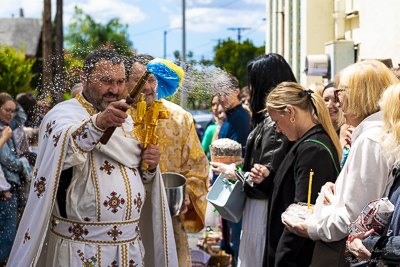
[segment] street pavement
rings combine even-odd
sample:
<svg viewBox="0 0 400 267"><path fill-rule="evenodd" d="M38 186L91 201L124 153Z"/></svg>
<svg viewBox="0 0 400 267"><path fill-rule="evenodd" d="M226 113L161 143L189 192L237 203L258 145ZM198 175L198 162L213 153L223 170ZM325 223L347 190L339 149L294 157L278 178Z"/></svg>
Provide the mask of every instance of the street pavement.
<svg viewBox="0 0 400 267"><path fill-rule="evenodd" d="M197 233L192 233L188 232L187 235L188 235L188 239L189 247L192 249L200 249L197 246L197 242L199 238L204 237L205 227L203 230Z"/></svg>

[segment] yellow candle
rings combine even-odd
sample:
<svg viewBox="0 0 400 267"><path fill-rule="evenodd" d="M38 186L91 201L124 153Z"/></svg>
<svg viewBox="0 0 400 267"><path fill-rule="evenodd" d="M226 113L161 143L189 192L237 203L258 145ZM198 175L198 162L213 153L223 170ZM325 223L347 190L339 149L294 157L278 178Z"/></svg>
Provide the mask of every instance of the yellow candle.
<svg viewBox="0 0 400 267"><path fill-rule="evenodd" d="M311 168L310 172L309 183L308 197L308 201L307 206L309 210L310 208L311 195L312 185L312 177L314 173Z"/></svg>

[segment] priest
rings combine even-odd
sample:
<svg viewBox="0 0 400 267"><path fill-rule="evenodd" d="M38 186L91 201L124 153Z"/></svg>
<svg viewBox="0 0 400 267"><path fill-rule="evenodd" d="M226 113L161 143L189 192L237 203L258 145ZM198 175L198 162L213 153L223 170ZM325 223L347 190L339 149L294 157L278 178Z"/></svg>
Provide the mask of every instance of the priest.
<svg viewBox="0 0 400 267"><path fill-rule="evenodd" d="M73 99L59 104L48 113L41 124L39 149L28 203L23 216L8 264L12 266L142 266L147 249L154 255L155 266L177 266L177 257L173 231L164 188L159 169L160 149L153 145L145 147L131 136L133 121L125 112L129 108L128 104L119 101L125 86L125 68L120 56L114 51L103 49L91 52L87 57L80 75L84 90ZM145 248L139 225L141 218L148 210L143 210L143 205L146 200L145 184L151 188L151 212L144 223L151 226L154 246ZM102 145L99 141L105 130L110 127L117 127L108 144ZM141 164L142 160L150 166L143 172Z"/></svg>

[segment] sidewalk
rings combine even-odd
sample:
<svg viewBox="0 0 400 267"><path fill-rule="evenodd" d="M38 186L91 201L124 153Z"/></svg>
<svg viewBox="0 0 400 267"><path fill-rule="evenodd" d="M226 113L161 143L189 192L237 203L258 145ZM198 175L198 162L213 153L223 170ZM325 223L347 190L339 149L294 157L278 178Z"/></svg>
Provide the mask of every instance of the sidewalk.
<svg viewBox="0 0 400 267"><path fill-rule="evenodd" d="M197 242L199 238L204 237L205 227L204 229L197 233L187 233L189 246L192 249L200 249L197 246Z"/></svg>

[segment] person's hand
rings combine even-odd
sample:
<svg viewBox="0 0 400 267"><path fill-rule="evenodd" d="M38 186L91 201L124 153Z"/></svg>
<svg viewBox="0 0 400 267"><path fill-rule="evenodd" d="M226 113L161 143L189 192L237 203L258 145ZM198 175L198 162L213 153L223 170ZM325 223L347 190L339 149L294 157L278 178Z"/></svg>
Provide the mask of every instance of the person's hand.
<svg viewBox="0 0 400 267"><path fill-rule="evenodd" d="M148 169L150 171L154 171L154 170L157 166L160 160L161 155L159 147L155 145L149 145L145 148L144 149L144 144L141 143L139 146L142 151L142 160L149 166Z"/></svg>
<svg viewBox="0 0 400 267"><path fill-rule="evenodd" d="M339 141L340 141L341 148L345 147L347 145L347 141L345 140L346 138L346 133L347 129L351 126L345 123L340 127Z"/></svg>
<svg viewBox="0 0 400 267"><path fill-rule="evenodd" d="M254 183L258 184L264 181L266 177L268 177L270 173L270 171L266 167L260 164L254 164L253 168L251 170L250 176L249 180Z"/></svg>
<svg viewBox="0 0 400 267"><path fill-rule="evenodd" d="M324 204L326 205L330 205L332 203L330 198L331 194L333 197L334 193L334 188L335 184L331 182L328 182L322 187L326 187L328 190L329 191L325 194L324 199ZM321 190L322 192L322 189Z"/></svg>
<svg viewBox="0 0 400 267"><path fill-rule="evenodd" d="M7 201L12 198L12 195L10 191L9 190L7 191L0 192L0 201Z"/></svg>
<svg viewBox="0 0 400 267"><path fill-rule="evenodd" d="M108 105L106 109L97 116L95 124L101 129L105 130L110 127L120 127L125 121L125 119L129 116L125 113L130 107L129 105L123 102L113 102Z"/></svg>
<svg viewBox="0 0 400 267"><path fill-rule="evenodd" d="M347 129L345 133L345 136L346 146L351 147L352 143L351 138L352 138L352 134L355 128L354 127L350 125Z"/></svg>
<svg viewBox="0 0 400 267"><path fill-rule="evenodd" d="M185 187L185 197L184 204L180 213L180 215L182 215L188 212L188 207L191 203L189 195L189 192L187 187Z"/></svg>
<svg viewBox="0 0 400 267"><path fill-rule="evenodd" d="M306 224L296 223L286 219L284 221L286 224L287 229L291 232L301 237L310 238L310 237L308 234L308 227Z"/></svg>
<svg viewBox="0 0 400 267"><path fill-rule="evenodd" d="M1 137L0 138L4 139L5 143L6 142L11 139L12 135L12 131L10 127L8 126L3 126L2 129Z"/></svg>
<svg viewBox="0 0 400 267"><path fill-rule="evenodd" d="M237 168L235 163L229 164L220 163L216 162L210 162L211 170L217 175L220 175L218 174L223 173L226 179L231 180L237 180L237 178L234 171L232 171ZM226 172L231 169L234 169L231 171L230 171L227 175Z"/></svg>
<svg viewBox="0 0 400 267"><path fill-rule="evenodd" d="M363 245L362 240L363 240L369 236L374 232L374 228L364 233L358 234L357 236L351 237L350 238L351 240L346 241L346 246L348 249L350 253L351 253L360 260L364 261L369 260L371 256L371 252Z"/></svg>

